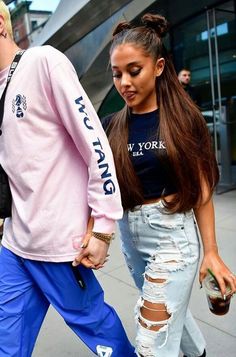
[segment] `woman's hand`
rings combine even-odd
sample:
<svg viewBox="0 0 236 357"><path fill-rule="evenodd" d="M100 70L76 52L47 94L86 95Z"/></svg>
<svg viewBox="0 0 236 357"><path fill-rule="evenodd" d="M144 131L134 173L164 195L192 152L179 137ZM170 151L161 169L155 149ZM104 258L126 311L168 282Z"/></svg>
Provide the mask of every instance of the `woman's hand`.
<svg viewBox="0 0 236 357"><path fill-rule="evenodd" d="M87 242L86 245L83 246L80 252L75 258L72 264L75 266L81 264L88 268L97 269L98 269L104 266L104 264L107 260L109 245L107 243L96 238L91 233L90 236L87 236L86 241L84 238L84 242Z"/></svg>
<svg viewBox="0 0 236 357"><path fill-rule="evenodd" d="M207 274L209 269L212 271L218 282L221 290L222 296L226 295L226 286L230 286L233 295L236 291L236 279L235 274L233 274L220 257L218 251L215 234L215 222L214 207L213 203L212 198L208 199L209 194L208 190L206 186L203 181L203 192L205 198L200 206L194 210L195 215L200 233L202 241L204 254L203 260L200 269L199 277L200 285Z"/></svg>
<svg viewBox="0 0 236 357"><path fill-rule="evenodd" d="M213 273L217 280L219 284L222 295L222 296L226 295L226 286L230 286L232 294L236 292L236 277L225 264L218 254L218 252L216 251L211 251L213 252L209 252L205 253L202 263L200 268L199 277L200 284L202 284L203 279L204 279L208 272L209 268Z"/></svg>

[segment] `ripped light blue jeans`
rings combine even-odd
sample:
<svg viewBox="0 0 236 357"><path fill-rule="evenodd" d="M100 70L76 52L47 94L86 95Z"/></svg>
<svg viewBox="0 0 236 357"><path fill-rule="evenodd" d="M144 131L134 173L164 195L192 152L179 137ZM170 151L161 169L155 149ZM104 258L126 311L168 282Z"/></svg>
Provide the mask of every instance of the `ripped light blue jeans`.
<svg viewBox="0 0 236 357"><path fill-rule="evenodd" d="M140 297L135 308L135 317L137 325L136 352L138 356L149 357L178 357L180 349L187 357L194 357L201 356L205 347L205 341L199 329L188 308L193 282L196 274L199 260L200 247L197 229L192 211L181 214L167 214L162 201L151 204L146 204L125 212L123 219L119 221L119 226L121 235L122 249L128 266L136 285L140 290Z"/></svg>

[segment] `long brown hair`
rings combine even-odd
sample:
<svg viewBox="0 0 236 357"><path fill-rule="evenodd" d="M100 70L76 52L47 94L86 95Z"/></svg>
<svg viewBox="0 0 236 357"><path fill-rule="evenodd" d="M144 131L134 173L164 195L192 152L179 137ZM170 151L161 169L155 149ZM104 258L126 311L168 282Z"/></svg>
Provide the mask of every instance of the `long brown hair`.
<svg viewBox="0 0 236 357"><path fill-rule="evenodd" d="M111 45L110 54L120 44L129 43L141 49L156 62L158 58L165 58L165 66L163 71L156 81L157 104L160 111L160 122L158 132L159 137L165 142L169 162L175 177L175 185L177 189L177 193L171 202L164 202L169 212L184 212L197 206L203 197L203 182L208 186L210 197L219 179L218 169L212 146L210 135L204 119L199 110L179 83L173 64L162 41L168 29L168 24L165 18L159 15L147 14L141 18L142 25L134 27L129 23L125 22L118 24L113 33L113 40ZM107 128L107 134L114 156L124 209L132 208L136 205L143 203L144 199L140 182L134 171L127 148L128 133L129 108L125 106L122 110L114 115Z"/></svg>

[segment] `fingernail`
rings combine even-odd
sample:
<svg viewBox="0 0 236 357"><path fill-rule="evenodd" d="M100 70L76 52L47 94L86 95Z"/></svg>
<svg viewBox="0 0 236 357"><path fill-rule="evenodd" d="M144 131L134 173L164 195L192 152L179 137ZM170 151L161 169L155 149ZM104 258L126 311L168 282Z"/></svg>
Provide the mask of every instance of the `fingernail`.
<svg viewBox="0 0 236 357"><path fill-rule="evenodd" d="M81 248L85 248L89 245L88 244L87 242L83 242L80 246Z"/></svg>
<svg viewBox="0 0 236 357"><path fill-rule="evenodd" d="M223 298L223 300L226 300L226 295L224 293Z"/></svg>

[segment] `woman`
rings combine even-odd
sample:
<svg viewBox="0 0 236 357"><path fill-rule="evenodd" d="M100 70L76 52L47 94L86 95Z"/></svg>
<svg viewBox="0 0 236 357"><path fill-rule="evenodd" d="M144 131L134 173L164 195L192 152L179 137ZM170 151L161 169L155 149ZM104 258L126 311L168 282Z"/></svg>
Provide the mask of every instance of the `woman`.
<svg viewBox="0 0 236 357"><path fill-rule="evenodd" d="M163 44L162 39L167 32L168 26L165 18L159 15L147 14L142 17L142 25L133 27L130 23L120 23L114 31L110 54L110 59L115 87L127 104L122 110L104 119L103 124L108 136L115 160L118 179L120 186L124 211L123 219L119 223L123 250L128 266L141 295L136 306L137 336L136 341L136 351L139 356L148 357L178 357L180 348L187 357L206 356L205 341L188 308L191 291L199 259L199 244L196 221L199 229L204 251L204 255L200 270L200 283L205 278L208 269L212 270L217 278L224 296L228 283L234 293L236 289L236 280L234 276L219 257L215 237L214 210L212 200L212 194L219 177L218 170L207 127L198 109L180 85L172 63Z"/></svg>

